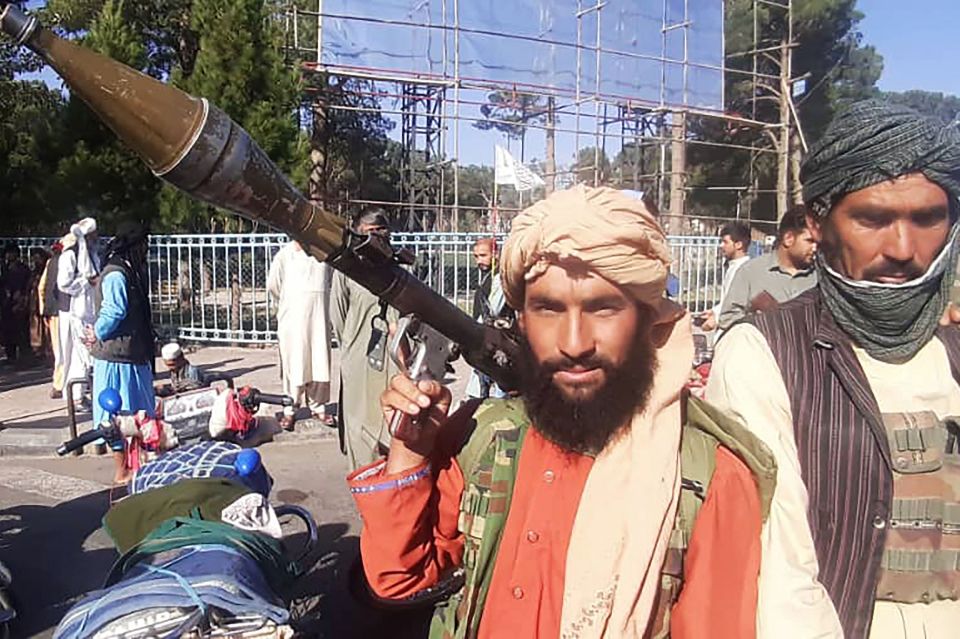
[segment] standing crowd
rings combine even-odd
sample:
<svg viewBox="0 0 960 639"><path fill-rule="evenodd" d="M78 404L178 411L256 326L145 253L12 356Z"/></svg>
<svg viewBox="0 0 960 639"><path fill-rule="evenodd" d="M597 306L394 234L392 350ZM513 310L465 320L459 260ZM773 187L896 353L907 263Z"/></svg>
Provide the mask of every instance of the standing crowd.
<svg viewBox="0 0 960 639"><path fill-rule="evenodd" d="M96 399L105 388L118 390L122 412L157 416L157 399L207 386L223 376L207 372L189 364L180 345L174 341L157 348L151 313L147 267L148 235L145 227L136 223L121 224L110 241L102 245L95 219L85 218L72 225L68 233L48 248L32 250L32 270L22 263L17 245L5 246L1 285L0 327L7 366L25 367L43 360L54 365L50 396L75 403L75 411L91 411L94 425L104 422L109 415ZM294 400L278 419L281 427L292 430L298 417L309 417L339 428L342 449L354 469L373 461L388 450L390 437L381 420L378 397L398 368L386 352L390 328L397 322L398 314L353 280L308 256L296 242L289 242L276 253L270 266L266 286L276 305L282 392ZM507 305L494 270L495 246L490 238L478 240L474 253L481 277L474 301L473 317L484 322L510 322L513 314ZM353 222L357 233L390 235L389 220L383 209L370 209ZM329 413L331 382L331 343L335 340L340 349L340 393L337 416ZM475 371L468 390L472 398L503 395L489 377ZM171 379L167 384L154 388L154 359L158 351ZM115 443L119 479L123 477L121 443Z"/></svg>
<svg viewBox="0 0 960 639"><path fill-rule="evenodd" d="M839 115L802 163L803 202L782 217L773 251L750 260L751 230L735 222L720 231L726 264L719 305L694 318L668 296L671 260L667 238L650 204L612 188L578 186L554 193L518 214L501 252L490 238L477 241L473 252L482 277L473 306L475 321L517 332L519 389L503 389L479 370L458 405L441 381L412 381L386 357L386 341L397 314L369 292L291 243L278 253L270 269L269 289L277 301L283 389L315 417L328 422L331 338L341 346L339 427L352 470L346 482L364 522L360 539L363 591L387 609L432 608L429 637L726 638L836 638L909 639L954 637L960 624L960 324L951 296L960 252L960 131L883 101L865 101ZM93 369L93 389L119 384L125 408L152 410L152 331L144 275L146 232L136 225L119 231L99 260L95 222L86 218L52 249L61 255L32 271L8 250L4 280L4 347L15 362L30 346L31 295L42 301L38 318L56 330L60 386ZM715 332L715 355L703 399L687 392L694 355L693 324ZM390 235L387 215L374 208L354 220L354 232ZM162 352L178 383L199 379L174 345ZM385 425L400 413L412 424L392 437Z"/></svg>

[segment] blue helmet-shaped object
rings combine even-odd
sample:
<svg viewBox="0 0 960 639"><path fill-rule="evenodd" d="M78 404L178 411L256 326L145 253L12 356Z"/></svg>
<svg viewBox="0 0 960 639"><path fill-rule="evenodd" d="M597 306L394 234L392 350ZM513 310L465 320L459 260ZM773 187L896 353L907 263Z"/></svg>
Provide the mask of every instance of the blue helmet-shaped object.
<svg viewBox="0 0 960 639"><path fill-rule="evenodd" d="M116 414L122 409L122 400L117 390L112 388L107 388L102 391L98 397L98 401L101 407L109 414Z"/></svg>
<svg viewBox="0 0 960 639"><path fill-rule="evenodd" d="M244 449L238 454L234 465L236 470L240 476L248 476L253 474L260 467L261 461L260 453L252 449Z"/></svg>

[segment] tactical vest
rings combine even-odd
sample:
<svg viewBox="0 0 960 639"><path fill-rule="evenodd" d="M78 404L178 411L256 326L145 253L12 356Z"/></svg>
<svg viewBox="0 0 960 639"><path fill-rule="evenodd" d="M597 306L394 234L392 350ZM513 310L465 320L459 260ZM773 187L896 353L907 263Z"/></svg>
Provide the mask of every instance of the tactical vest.
<svg viewBox="0 0 960 639"><path fill-rule="evenodd" d="M146 291L140 290L133 275L125 268L116 264L110 264L101 272L98 286L97 307L98 314L102 299L102 284L105 277L113 272L122 272L126 281L128 306L126 315L120 323L112 337L102 341L98 340L90 350L93 357L100 360L123 363L140 364L152 363L154 355L154 339L149 302Z"/></svg>
<svg viewBox="0 0 960 639"><path fill-rule="evenodd" d="M498 551L508 514L523 441L530 425L521 399L485 400L474 413L474 427L456 459L463 473L465 485L460 507L459 528L465 539L463 567L446 581L459 580L463 585L448 598L436 605L429 639L464 639L477 637ZM734 419L699 399L690 397L687 403L681 443L681 464L682 486L678 511L661 575L661 585L647 637L658 639L669 637L670 612L682 589L684 555L691 536L696 517L706 495L714 469L717 445L727 447L751 469L758 487L763 519L767 518L776 480L776 465L770 450Z"/></svg>
<svg viewBox="0 0 960 639"><path fill-rule="evenodd" d="M956 417L941 421L932 411L917 413L883 414L882 418L887 434L893 461L893 501L877 587L877 599L908 603L929 602L939 600L956 600L960 591L960 451L957 446L960 427Z"/></svg>
<svg viewBox="0 0 960 639"><path fill-rule="evenodd" d="M822 303L817 287L772 311L747 318L766 340L782 374L789 399L802 477L809 495L808 519L819 564L819 579L829 594L847 637L869 636L887 544L893 507L895 470L893 449L876 400L847 335L838 327L831 313ZM960 383L960 328L940 327L935 334L945 346L953 379Z"/></svg>

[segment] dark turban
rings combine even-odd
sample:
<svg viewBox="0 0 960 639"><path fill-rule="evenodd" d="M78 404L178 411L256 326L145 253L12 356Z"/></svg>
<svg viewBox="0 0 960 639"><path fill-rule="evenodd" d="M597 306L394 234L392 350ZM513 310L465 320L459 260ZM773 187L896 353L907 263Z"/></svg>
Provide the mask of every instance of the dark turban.
<svg viewBox="0 0 960 639"><path fill-rule="evenodd" d="M362 226L367 225L375 226L385 228L389 228L390 225L388 216L384 210L379 208L373 208L361 213L356 219L354 223L354 228L357 229Z"/></svg>
<svg viewBox="0 0 960 639"><path fill-rule="evenodd" d="M960 133L955 125L945 126L938 120L920 114L912 109L880 100L867 100L855 104L835 118L819 142L810 150L801 167L804 200L817 215L824 216L846 194L907 174L918 172L947 191L953 199L960 198Z"/></svg>
<svg viewBox="0 0 960 639"><path fill-rule="evenodd" d="M138 222L128 221L120 224L115 234L104 249L102 256L102 263L105 264L117 262L121 263L133 261L139 262L144 257L139 253L134 253L132 249L142 245L145 249L148 239L148 228ZM145 269L145 262L136 266Z"/></svg>
<svg viewBox="0 0 960 639"><path fill-rule="evenodd" d="M146 242L148 237L148 229L143 225L138 222L132 221L125 221L119 225L116 233L108 245L108 251L114 251L120 253L124 252L137 245Z"/></svg>

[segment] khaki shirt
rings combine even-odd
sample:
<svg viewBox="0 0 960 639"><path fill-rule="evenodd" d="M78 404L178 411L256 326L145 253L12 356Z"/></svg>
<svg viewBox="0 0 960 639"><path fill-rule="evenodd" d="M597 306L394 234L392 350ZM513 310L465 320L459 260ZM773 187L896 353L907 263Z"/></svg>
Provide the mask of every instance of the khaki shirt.
<svg viewBox="0 0 960 639"><path fill-rule="evenodd" d="M802 476L794 434L792 412L782 373L763 335L753 325L737 325L719 343L706 390L706 400L737 415L772 451L778 464L777 486L761 539L762 548L757 621L757 639L843 638L840 622L829 595L818 580L819 566L807 516L809 498ZM877 361L860 349L854 348L881 412L909 412L931 409L941 417L960 414L960 388L952 378L945 348L939 340L933 338L911 361L898 365ZM960 626L960 601L946 601L929 604L901 604L879 601L875 607L870 639L908 639L953 637Z"/></svg>
<svg viewBox="0 0 960 639"><path fill-rule="evenodd" d="M791 273L782 269L775 250L751 260L738 269L725 295L718 319L718 325L720 329L726 330L735 322L743 318L750 310L751 302L759 295L766 291L776 302L783 303L790 300L816 285L817 281L816 271L812 269Z"/></svg>

